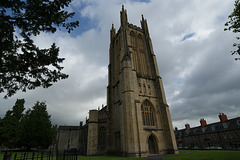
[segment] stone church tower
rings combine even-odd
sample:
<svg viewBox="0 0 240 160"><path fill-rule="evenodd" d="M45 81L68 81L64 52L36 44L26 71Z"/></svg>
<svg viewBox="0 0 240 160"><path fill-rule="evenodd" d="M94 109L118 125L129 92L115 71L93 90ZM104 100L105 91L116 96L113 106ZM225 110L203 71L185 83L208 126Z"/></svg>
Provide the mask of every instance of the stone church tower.
<svg viewBox="0 0 240 160"><path fill-rule="evenodd" d="M113 25L110 32L111 40L109 54L109 75L107 91L107 111L108 115L107 124L107 139L106 152L117 153L124 156L138 156L143 157L152 154L178 153L168 105L166 99L163 86L162 79L159 74L156 57L153 51L152 44L149 33L147 23L147 22L142 15L141 28L129 23L128 24L127 13L122 5L121 18L121 25L117 33Z"/></svg>
<svg viewBox="0 0 240 160"><path fill-rule="evenodd" d="M89 116L84 126L82 121L79 126L59 126L56 143L56 152L59 153L65 150L77 150L79 154L87 155L112 154L118 154L124 156L130 156L145 157L152 154L178 153L169 110L166 100L161 77L160 78L157 64L150 37L146 20L142 16L141 28L128 23L126 11L123 6L121 13L121 25L117 33L113 25L110 34L111 40L109 54L109 62L108 75L109 75L107 91L107 106L103 106L97 110L95 109L89 111Z"/></svg>

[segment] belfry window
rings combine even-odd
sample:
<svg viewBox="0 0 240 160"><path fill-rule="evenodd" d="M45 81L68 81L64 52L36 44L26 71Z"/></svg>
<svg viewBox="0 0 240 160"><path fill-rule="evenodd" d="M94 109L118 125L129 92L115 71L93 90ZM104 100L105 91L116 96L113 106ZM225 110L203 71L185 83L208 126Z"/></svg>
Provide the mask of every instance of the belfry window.
<svg viewBox="0 0 240 160"><path fill-rule="evenodd" d="M130 33L131 39L130 37L131 43L133 50L136 50L136 39L135 34L132 30Z"/></svg>
<svg viewBox="0 0 240 160"><path fill-rule="evenodd" d="M142 113L143 123L144 126L155 126L155 114L154 109L152 105L149 101L146 100L142 105L141 109Z"/></svg>
<svg viewBox="0 0 240 160"><path fill-rule="evenodd" d="M130 38L132 47L132 51L133 59L134 68L138 73L139 69L138 66L138 62L137 47L135 34L132 30L130 33Z"/></svg>
<svg viewBox="0 0 240 160"><path fill-rule="evenodd" d="M148 75L147 64L146 60L146 56L145 49L144 40L141 34L139 34L138 36L138 40L139 44L138 42L139 53L140 69L142 74L144 75Z"/></svg>
<svg viewBox="0 0 240 160"><path fill-rule="evenodd" d="M114 79L115 77L115 84L119 79L119 69L120 71L119 67L120 69L119 60L119 55L120 57L119 52L120 48L120 44L119 40L116 40L115 45L115 58L114 56L115 60L115 65L116 63L115 68L115 74Z"/></svg>

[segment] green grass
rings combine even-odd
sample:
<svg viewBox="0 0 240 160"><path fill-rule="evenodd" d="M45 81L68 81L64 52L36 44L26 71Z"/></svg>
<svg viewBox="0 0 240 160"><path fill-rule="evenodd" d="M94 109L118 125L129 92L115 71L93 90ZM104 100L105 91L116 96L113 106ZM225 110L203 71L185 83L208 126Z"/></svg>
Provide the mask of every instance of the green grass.
<svg viewBox="0 0 240 160"><path fill-rule="evenodd" d="M145 160L145 158L133 157L126 157L112 156L111 155L107 156L106 155L104 156L78 156L78 160Z"/></svg>
<svg viewBox="0 0 240 160"><path fill-rule="evenodd" d="M218 150L193 150L189 151L185 150L187 151L180 151L180 154L178 155L168 156L163 158L163 160L240 160L240 151L236 151ZM112 156L108 155L110 156L78 156L78 160L145 160L145 158L130 157L126 157ZM0 160L4 159L3 158L4 153L1 153L0 156ZM192 152L190 153L185 153L187 152Z"/></svg>
<svg viewBox="0 0 240 160"><path fill-rule="evenodd" d="M188 151L181 151L179 155L169 156L163 158L163 160L240 160L240 151L236 151L218 150L193 150L188 152L192 152L190 153L185 153Z"/></svg>

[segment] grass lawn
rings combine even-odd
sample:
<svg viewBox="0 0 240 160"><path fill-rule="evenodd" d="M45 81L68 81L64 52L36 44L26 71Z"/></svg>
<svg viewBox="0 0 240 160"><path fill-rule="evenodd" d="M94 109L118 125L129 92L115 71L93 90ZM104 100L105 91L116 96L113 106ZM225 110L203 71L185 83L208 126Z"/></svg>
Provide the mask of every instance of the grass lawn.
<svg viewBox="0 0 240 160"><path fill-rule="evenodd" d="M191 150L190 153L185 153L189 151L180 151L180 154L178 155L164 157L163 160L240 160L240 151L236 151L220 150Z"/></svg>
<svg viewBox="0 0 240 160"><path fill-rule="evenodd" d="M146 160L145 158L131 157L126 157L112 156L78 156L78 160Z"/></svg>
<svg viewBox="0 0 240 160"><path fill-rule="evenodd" d="M193 150L189 151L185 150L186 151L180 151L180 154L178 155L168 156L163 158L163 160L240 160L240 151L236 151L218 150ZM145 160L145 158L128 157L124 157L112 156L108 155L110 156L78 156L78 160ZM0 160L4 159L3 158L3 154L5 153L1 153L0 156ZM190 153L185 153L188 152ZM54 159L55 160L55 156Z"/></svg>

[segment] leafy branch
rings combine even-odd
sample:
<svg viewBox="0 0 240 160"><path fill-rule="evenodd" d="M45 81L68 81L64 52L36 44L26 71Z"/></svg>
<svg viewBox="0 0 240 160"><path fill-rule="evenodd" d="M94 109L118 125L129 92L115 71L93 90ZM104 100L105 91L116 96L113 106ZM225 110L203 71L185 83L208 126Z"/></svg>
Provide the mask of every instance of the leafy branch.
<svg viewBox="0 0 240 160"><path fill-rule="evenodd" d="M234 8L235 7L233 11L228 17L229 21L225 23L226 28L224 28L224 31L232 31L234 33L239 33L240 31L240 0L236 0L234 4ZM237 42L233 44L234 45L232 46L237 48L237 50L231 51L232 55L236 54L239 55L240 55L240 46L239 42L240 38L239 36L236 37L237 41ZM240 60L240 58L235 58L235 60Z"/></svg>
<svg viewBox="0 0 240 160"><path fill-rule="evenodd" d="M57 29L65 28L69 33L80 24L78 21L69 22L69 19L74 17L75 13L66 11L64 9L69 6L72 0L5 0L0 2L1 9L0 14L0 88L0 92L6 92L5 99L13 95L19 90L24 92L28 89L31 90L41 86L44 88L48 88L55 82L59 80L68 78L68 76L60 71L64 68L59 65L64 61L64 58L59 58L59 48L53 43L50 48L42 49L35 45L31 37L39 35L42 32L55 33Z"/></svg>

